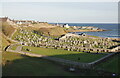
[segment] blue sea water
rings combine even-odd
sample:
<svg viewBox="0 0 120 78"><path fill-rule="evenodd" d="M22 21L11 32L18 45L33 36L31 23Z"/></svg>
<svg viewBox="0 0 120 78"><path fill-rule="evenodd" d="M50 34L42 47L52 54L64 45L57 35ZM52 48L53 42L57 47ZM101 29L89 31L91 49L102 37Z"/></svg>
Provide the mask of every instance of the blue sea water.
<svg viewBox="0 0 120 78"><path fill-rule="evenodd" d="M87 24L73 23L69 23L70 26L92 26L97 27L102 29L111 30L109 31L95 32L83 32L84 33L88 34L86 35L91 35L103 37L109 37L116 38L120 38L120 33L119 35L120 28L119 30L118 24ZM81 32L77 32L77 33L81 33Z"/></svg>
<svg viewBox="0 0 120 78"><path fill-rule="evenodd" d="M119 30L118 24L102 24L94 23L96 24L89 23L91 24L87 23L66 23L70 26L92 26L97 27L102 29L111 30L109 31L95 32L82 32L85 33L88 35L90 35L102 37L107 37L116 38L120 38L120 32L119 34L120 28ZM76 34L82 33L80 32L76 32ZM62 24L64 23L59 23Z"/></svg>

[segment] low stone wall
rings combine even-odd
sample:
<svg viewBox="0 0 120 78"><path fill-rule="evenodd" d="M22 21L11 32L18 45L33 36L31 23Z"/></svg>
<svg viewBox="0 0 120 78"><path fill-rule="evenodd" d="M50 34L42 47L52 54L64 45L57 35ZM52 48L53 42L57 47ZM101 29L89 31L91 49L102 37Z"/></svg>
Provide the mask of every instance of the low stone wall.
<svg viewBox="0 0 120 78"><path fill-rule="evenodd" d="M62 63L67 64L68 64L73 66L86 69L87 67L87 69L90 68L90 64L86 63L82 63L69 60L67 60L59 58L47 56L43 55L37 54L26 52L19 51L13 50L8 49L10 50L7 51L11 52L18 53L29 56L36 57L42 57L40 58L46 59L51 61L58 62L64 64Z"/></svg>
<svg viewBox="0 0 120 78"><path fill-rule="evenodd" d="M112 53L107 55L106 56L99 59L93 62L89 63L90 64L93 66L94 66L103 62L104 62L117 54L119 54L119 52L114 52L116 53Z"/></svg>
<svg viewBox="0 0 120 78"><path fill-rule="evenodd" d="M13 50L11 50L11 47L14 45L10 46L7 48L7 51L11 52L18 53L25 55L34 57L38 57L48 60L62 64L66 65L70 65L78 68L89 69L90 69L94 66L103 62L115 55L119 53L120 52L109 53L111 54L106 55L106 56L99 59L93 62L89 63L82 63L69 60L59 58L47 56L45 55L36 54L27 52L24 52L20 50L19 51ZM22 46L17 46L20 47ZM21 47L20 49L22 49Z"/></svg>

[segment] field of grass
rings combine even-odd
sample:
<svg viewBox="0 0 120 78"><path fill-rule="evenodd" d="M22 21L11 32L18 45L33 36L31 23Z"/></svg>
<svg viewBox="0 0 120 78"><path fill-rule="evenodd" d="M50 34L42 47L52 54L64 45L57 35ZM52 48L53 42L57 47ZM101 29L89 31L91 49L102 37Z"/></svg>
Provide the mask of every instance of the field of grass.
<svg viewBox="0 0 120 78"><path fill-rule="evenodd" d="M48 56L61 58L70 60L74 61L83 62L88 62L86 63L94 61L106 55L107 54L94 54L86 53L82 52L70 51L59 49L52 49L48 48L50 49L46 48L34 47L27 46L24 46L22 50L25 51L27 50L25 49L29 49L32 50L27 52L29 52L43 55L47 55ZM77 59L80 58L80 60Z"/></svg>
<svg viewBox="0 0 120 78"><path fill-rule="evenodd" d="M97 38L101 38L98 36L89 35L89 37Z"/></svg>
<svg viewBox="0 0 120 78"><path fill-rule="evenodd" d="M12 49L13 50L17 50L15 49L19 46L12 46L11 50Z"/></svg>
<svg viewBox="0 0 120 78"><path fill-rule="evenodd" d="M119 62L120 54L118 55L113 57L107 61L100 64L96 66L96 69L101 69L111 72L115 73L119 73L120 74L119 70L120 70L119 66Z"/></svg>
<svg viewBox="0 0 120 78"><path fill-rule="evenodd" d="M2 56L3 56L3 63L2 61L3 65L2 74L4 76L76 76L79 74L72 73L64 70L64 68L60 66L59 65L43 59L30 57L24 56L21 55L16 53L4 52Z"/></svg>
<svg viewBox="0 0 120 78"><path fill-rule="evenodd" d="M69 72L64 70L64 68L58 65L46 60L38 58L28 57L24 56L20 54L7 52L6 51L2 51L2 75L5 76L61 76L59 75L64 76L77 76L77 74ZM2 48L3 48L10 44L5 37L1 34L3 38L2 41ZM16 48L15 46L14 48Z"/></svg>

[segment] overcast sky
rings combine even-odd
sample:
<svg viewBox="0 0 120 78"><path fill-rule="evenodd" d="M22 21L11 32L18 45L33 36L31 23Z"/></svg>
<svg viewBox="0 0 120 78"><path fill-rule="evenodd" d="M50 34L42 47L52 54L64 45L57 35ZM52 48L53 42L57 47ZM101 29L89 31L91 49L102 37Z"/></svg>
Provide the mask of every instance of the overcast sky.
<svg viewBox="0 0 120 78"><path fill-rule="evenodd" d="M34 20L48 22L71 23L114 23L118 22L118 3L116 2L6 2L2 3L2 16L7 16L11 18L12 19L20 19L25 20L23 19Z"/></svg>

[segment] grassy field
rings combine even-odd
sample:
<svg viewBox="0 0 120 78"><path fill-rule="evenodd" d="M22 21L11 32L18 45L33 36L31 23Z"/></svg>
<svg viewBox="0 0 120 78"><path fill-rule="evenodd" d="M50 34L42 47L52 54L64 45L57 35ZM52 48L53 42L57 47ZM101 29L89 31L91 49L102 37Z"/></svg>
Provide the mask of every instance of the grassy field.
<svg viewBox="0 0 120 78"><path fill-rule="evenodd" d="M12 49L13 50L17 50L15 49L19 46L12 46L11 50Z"/></svg>
<svg viewBox="0 0 120 78"><path fill-rule="evenodd" d="M5 76L76 76L80 75L81 76L86 76L95 75L97 74L93 71L94 72L90 71L85 73L86 72L76 73L77 74L66 71L64 67L52 62L50 62L50 61L38 58L28 57L24 56L20 54L7 52L3 52L2 55L2 69L3 67L2 71L3 69L2 75ZM118 64L118 57L113 57L115 58L111 58L111 60L103 63L97 66L96 69L98 68L102 68L102 69L112 72L116 72L118 70L118 66L115 64ZM82 69L81 71L83 71Z"/></svg>
<svg viewBox="0 0 120 78"><path fill-rule="evenodd" d="M24 46L23 49L23 51L27 51L24 49L28 49L32 50L30 51L29 52L38 54L50 56L55 57L66 59L74 61L83 62L88 62L86 63L94 61L106 55L107 54L91 54L82 52L70 51L59 49L49 49L51 48L47 49L49 48L44 48L34 47ZM80 60L77 59L80 58Z"/></svg>
<svg viewBox="0 0 120 78"><path fill-rule="evenodd" d="M64 76L76 76L79 74L72 73L64 70L64 68L56 64L49 61L38 58L35 58L23 56L21 54L6 52L7 51L2 51L2 75L5 76L61 76L59 75ZM2 42L2 48L3 48L10 44L4 36L1 37L3 37ZM14 49L16 48L15 46Z"/></svg>
<svg viewBox="0 0 120 78"><path fill-rule="evenodd" d="M115 73L119 73L120 74L119 70L120 70L119 66L119 62L120 54L118 55L113 57L109 60L100 64L95 67L97 69L101 69L111 72Z"/></svg>
<svg viewBox="0 0 120 78"><path fill-rule="evenodd" d="M101 38L98 36L89 35L89 37L97 38Z"/></svg>
<svg viewBox="0 0 120 78"><path fill-rule="evenodd" d="M41 59L39 58L27 57L20 54L7 52L3 51L2 56L2 75L5 76L79 76L77 75L84 76L88 76L95 75L97 74L93 71L85 72L76 73L73 73L66 71L64 67L54 63L47 60ZM117 73L118 69L118 57L113 57L115 58L111 58L111 60L103 63L99 65L98 65L96 69L99 68L103 69L108 71ZM4 42L3 46L5 46L9 43L6 40L6 39L3 40ZM84 58L86 60L88 60L88 55L85 55ZM50 52L53 50L49 50L49 49L46 51ZM93 57L96 57L96 55L93 55ZM41 49L44 50L44 49L45 48ZM62 55L58 56L61 57L61 56ZM64 57L67 55L63 56ZM80 70L83 71L85 70ZM41 51L40 49L39 51ZM77 54L76 52L75 54Z"/></svg>
<svg viewBox="0 0 120 78"><path fill-rule="evenodd" d="M77 74L69 72L64 70L64 68L56 64L46 60L38 58L35 58L23 56L19 54L15 53L11 53L7 52L7 53L4 52L2 56L3 56L3 73L2 71L3 76L77 76Z"/></svg>

